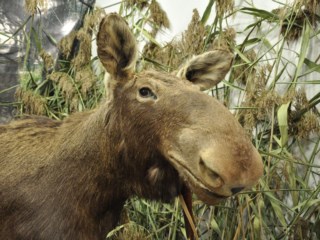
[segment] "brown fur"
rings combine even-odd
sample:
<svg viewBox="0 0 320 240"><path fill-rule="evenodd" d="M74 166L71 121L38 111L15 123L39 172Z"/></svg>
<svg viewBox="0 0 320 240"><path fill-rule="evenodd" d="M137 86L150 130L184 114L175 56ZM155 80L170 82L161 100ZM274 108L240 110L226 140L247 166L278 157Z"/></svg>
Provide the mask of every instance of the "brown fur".
<svg viewBox="0 0 320 240"><path fill-rule="evenodd" d="M230 66L232 57L225 52L217 51L200 56L188 63L197 65L183 67L179 74L179 78L169 74L154 72L145 72L135 75L133 70L136 56L136 43L124 20L115 14L109 14L102 22L97 40L99 57L111 77L112 84L111 88L112 98L93 111L75 114L61 122L41 117L33 117L13 122L8 125L0 126L0 239L104 239L106 235L118 222L124 202L132 196L169 202L179 194L183 186L187 185L202 201L212 204L232 195L235 188L249 187L255 183L262 174L262 163L260 157L241 127L225 107L213 98L201 92L195 84L199 81L200 88L211 87L224 77ZM143 96L140 91L147 87L154 95ZM210 54L215 61L205 60ZM209 68L214 74L208 73ZM217 61L220 54L221 60Z"/></svg>

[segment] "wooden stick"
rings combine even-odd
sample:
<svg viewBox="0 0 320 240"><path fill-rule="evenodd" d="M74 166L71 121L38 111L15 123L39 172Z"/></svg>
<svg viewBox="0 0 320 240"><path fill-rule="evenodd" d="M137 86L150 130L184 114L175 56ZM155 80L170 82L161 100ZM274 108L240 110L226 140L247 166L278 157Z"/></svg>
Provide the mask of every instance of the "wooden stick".
<svg viewBox="0 0 320 240"><path fill-rule="evenodd" d="M193 213L192 208L192 193L185 185L182 190L182 192L179 196L180 201L183 211L184 219L186 227L186 231L187 239L190 240L199 240L195 226L194 221Z"/></svg>

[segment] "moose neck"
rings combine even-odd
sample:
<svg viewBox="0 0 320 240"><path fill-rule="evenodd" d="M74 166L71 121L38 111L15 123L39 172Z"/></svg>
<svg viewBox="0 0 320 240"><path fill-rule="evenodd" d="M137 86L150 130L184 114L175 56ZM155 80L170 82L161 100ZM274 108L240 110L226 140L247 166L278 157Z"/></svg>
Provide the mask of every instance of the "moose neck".
<svg viewBox="0 0 320 240"><path fill-rule="evenodd" d="M68 200L73 209L81 209L84 215L83 218L88 217L92 218L99 222L100 229L110 231L117 223L124 203L132 194L131 185L126 176L129 170L122 164L121 135L119 135L119 130L117 118L110 108L110 106L103 105L95 111L89 113L77 114L66 120L61 127L62 135L60 135L57 148L59 149L52 158L63 162L56 164L57 168L64 165L63 169L56 169L55 174L60 176L54 177L59 180L59 185L63 190L63 194ZM62 197L58 201L64 201ZM57 185L54 181L53 185Z"/></svg>
<svg viewBox="0 0 320 240"><path fill-rule="evenodd" d="M55 159L61 159L58 161L68 161L68 164L62 162L62 165L67 165L62 172L59 172L60 186L63 186L65 196L71 196L70 204L76 206L80 209L85 209L86 214L98 221L100 226L105 226L101 229L111 230L116 225L119 220L121 210L126 200L132 196L136 196L168 202L174 198L180 190L181 184L176 170L156 151L149 152L150 146L146 144L141 144L143 135L139 137L137 132L130 132L131 127L128 119L123 119L118 107L114 107L111 102L102 106L95 111L88 114L80 114L66 120L62 128L64 133L59 142L64 143L59 149L56 154Z"/></svg>

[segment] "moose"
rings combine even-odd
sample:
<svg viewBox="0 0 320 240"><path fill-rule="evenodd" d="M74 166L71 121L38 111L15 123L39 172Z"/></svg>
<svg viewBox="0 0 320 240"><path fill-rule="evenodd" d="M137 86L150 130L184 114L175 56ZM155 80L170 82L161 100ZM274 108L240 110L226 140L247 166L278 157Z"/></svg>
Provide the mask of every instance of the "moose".
<svg viewBox="0 0 320 240"><path fill-rule="evenodd" d="M118 223L125 201L133 196L170 203L186 187L205 203L213 205L255 184L263 173L263 165L261 157L242 127L226 107L213 97L201 91L212 87L224 78L232 63L232 55L222 50L210 51L193 58L179 69L176 74L146 70L136 74L137 46L136 41L125 20L114 13L105 16L101 22L97 38L98 56L106 71L110 74L108 88L110 96L94 110L73 114L61 122L40 116L31 116L0 126L0 239L103 239Z"/></svg>

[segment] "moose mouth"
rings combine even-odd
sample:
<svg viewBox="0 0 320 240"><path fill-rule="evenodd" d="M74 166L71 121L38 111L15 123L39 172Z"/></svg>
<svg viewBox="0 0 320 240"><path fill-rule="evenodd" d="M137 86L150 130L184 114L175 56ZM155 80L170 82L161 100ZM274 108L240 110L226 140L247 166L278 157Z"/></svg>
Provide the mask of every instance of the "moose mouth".
<svg viewBox="0 0 320 240"><path fill-rule="evenodd" d="M211 190L198 178L193 174L191 172L189 169L184 167L184 172L183 170L184 175L184 177L183 175L185 185L186 185L191 189L196 189L198 190L194 192L198 192L200 187L201 191L205 193L205 195L209 196L217 200L217 199L221 199L222 200L227 198L230 196L226 196L218 194L215 192ZM182 164L181 166L183 166Z"/></svg>
<svg viewBox="0 0 320 240"><path fill-rule="evenodd" d="M179 160L175 157L171 155L170 154L169 161L171 162L178 172L185 186L193 192L199 197L199 199L206 203L211 204L216 204L216 203L229 197L229 196L220 195L213 190L211 190L209 186L205 183L198 177L186 166Z"/></svg>

